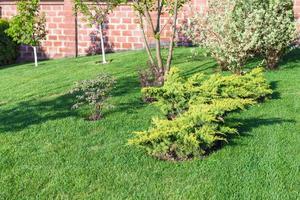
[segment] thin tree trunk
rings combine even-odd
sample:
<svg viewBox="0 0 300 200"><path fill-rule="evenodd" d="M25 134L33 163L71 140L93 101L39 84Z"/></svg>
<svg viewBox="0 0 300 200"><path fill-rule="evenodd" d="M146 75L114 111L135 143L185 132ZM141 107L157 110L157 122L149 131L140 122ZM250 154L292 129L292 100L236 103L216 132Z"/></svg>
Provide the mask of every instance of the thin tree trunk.
<svg viewBox="0 0 300 200"><path fill-rule="evenodd" d="M177 27L178 10L178 0L175 1L174 10L173 27L173 32L171 38L169 50L167 61L166 68L166 72L169 72L172 61L174 48L174 43Z"/></svg>
<svg viewBox="0 0 300 200"><path fill-rule="evenodd" d="M154 61L153 56L151 52L150 48L146 35L144 27L143 19L141 13L139 13L140 25L144 41L145 48L149 58L149 62L150 61L152 65L154 65Z"/></svg>
<svg viewBox="0 0 300 200"><path fill-rule="evenodd" d="M161 44L159 36L160 37L159 35L157 39L156 37L156 54L158 65L159 68L163 69L163 65L161 51Z"/></svg>
<svg viewBox="0 0 300 200"><path fill-rule="evenodd" d="M102 25L104 24L100 24L99 26L100 38L101 43L102 57L102 63L105 64L107 63L106 58L105 47L104 43L103 30Z"/></svg>
<svg viewBox="0 0 300 200"><path fill-rule="evenodd" d="M35 46L33 46L34 54L35 67L39 66L38 65L37 52L37 47Z"/></svg>
<svg viewBox="0 0 300 200"><path fill-rule="evenodd" d="M160 32L156 30L155 30L153 22L150 14L148 10L145 12L145 16L147 20L150 25L150 27L152 31L155 41L156 45L156 57L158 68L163 69L163 65L162 60L161 52L160 35L159 36ZM159 15L158 17L160 17Z"/></svg>
<svg viewBox="0 0 300 200"><path fill-rule="evenodd" d="M156 48L156 54L159 70L160 68L160 72L161 76L164 76L165 71L164 68L162 58L161 52L161 48L160 31L160 23L162 8L162 2L159 0L158 0L158 4L157 21L156 28L154 32L155 32Z"/></svg>

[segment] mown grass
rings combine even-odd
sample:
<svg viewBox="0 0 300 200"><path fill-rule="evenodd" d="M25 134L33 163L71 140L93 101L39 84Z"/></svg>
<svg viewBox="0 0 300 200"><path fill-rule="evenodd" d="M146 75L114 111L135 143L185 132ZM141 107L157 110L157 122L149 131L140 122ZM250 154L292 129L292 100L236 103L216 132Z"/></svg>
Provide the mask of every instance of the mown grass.
<svg viewBox="0 0 300 200"><path fill-rule="evenodd" d="M137 70L144 66L146 58L144 52L131 52L110 54L108 58L114 61L108 65L97 65L98 56L46 61L36 68L31 64L22 64L0 70L0 199L168 199L299 199L300 193L300 90L300 53L297 49L281 62L281 70L265 73L275 92L273 99L243 112L232 115L231 120L244 123L240 129L241 135L235 138L225 147L206 158L180 163L160 161L146 155L144 151L127 145L127 139L132 137L132 131L148 129L152 117L160 114L159 110L152 105L146 105L141 100ZM73 98L67 93L75 81L94 77L100 72L109 72L117 78L118 83L111 100L115 108L105 111L105 119L97 122L89 122L83 119L89 112L85 109L78 111L70 110ZM216 65L212 59L204 58L189 60L189 49L181 48L176 50L174 65L184 69L184 74L188 76L196 72L212 73Z"/></svg>

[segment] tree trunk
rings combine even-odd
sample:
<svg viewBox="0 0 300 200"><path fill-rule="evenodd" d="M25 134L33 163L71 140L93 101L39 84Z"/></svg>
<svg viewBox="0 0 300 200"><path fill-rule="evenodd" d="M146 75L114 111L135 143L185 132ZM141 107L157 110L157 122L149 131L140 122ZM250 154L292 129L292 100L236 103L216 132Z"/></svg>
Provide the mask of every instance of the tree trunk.
<svg viewBox="0 0 300 200"><path fill-rule="evenodd" d="M279 52L268 52L266 55L266 64L268 69L270 70L274 70L278 69L278 65L281 55L281 53Z"/></svg>
<svg viewBox="0 0 300 200"><path fill-rule="evenodd" d="M161 50L161 44L159 36L160 37L159 35L155 40L156 40L156 55L158 67L163 70L164 68L162 59Z"/></svg>
<svg viewBox="0 0 300 200"><path fill-rule="evenodd" d="M100 39L101 43L102 57L102 63L105 64L107 63L106 58L105 47L104 43L103 30L103 24L101 24L99 25Z"/></svg>
<svg viewBox="0 0 300 200"><path fill-rule="evenodd" d="M178 9L178 0L175 1L174 10L173 27L172 34L170 42L169 52L168 55L166 67L166 70L167 74L169 72L173 57L174 46L174 42L177 28Z"/></svg>
<svg viewBox="0 0 300 200"><path fill-rule="evenodd" d="M38 65L37 52L37 47L35 46L33 46L34 54L35 67L39 66Z"/></svg>
<svg viewBox="0 0 300 200"><path fill-rule="evenodd" d="M161 50L160 35L160 16L158 11L158 14L157 25L155 29L154 26L151 16L148 9L145 13L146 20L147 20L149 24L155 40L156 48L156 56L157 66L161 69L163 69L164 68L162 60Z"/></svg>
<svg viewBox="0 0 300 200"><path fill-rule="evenodd" d="M149 60L152 66L153 64L154 66L154 61L153 56L150 49L149 43L148 43L144 27L143 19L141 13L139 13L140 26L142 33L144 41L145 48L148 55Z"/></svg>

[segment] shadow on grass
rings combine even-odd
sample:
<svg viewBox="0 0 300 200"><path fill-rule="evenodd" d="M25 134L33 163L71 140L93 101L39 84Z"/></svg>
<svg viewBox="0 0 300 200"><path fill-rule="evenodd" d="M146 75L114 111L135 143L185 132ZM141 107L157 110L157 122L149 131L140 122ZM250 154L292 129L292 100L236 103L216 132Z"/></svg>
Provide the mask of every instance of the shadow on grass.
<svg viewBox="0 0 300 200"><path fill-rule="evenodd" d="M6 109L0 108L0 122L1 120L0 129L1 132L14 131L19 131L29 126L39 124L51 120L55 120L65 118L72 116L76 116L76 112L71 109L73 99L71 95L67 94L54 99L49 100L45 101L34 101L34 100L22 102L16 105L15 107Z"/></svg>
<svg viewBox="0 0 300 200"><path fill-rule="evenodd" d="M43 123L52 120L56 120L71 117L76 117L83 118L83 116L79 116L78 112L75 110L70 110L75 100L74 96L70 94L65 95L55 98L51 98L51 100L33 100L21 102L13 107L8 108L0 107L0 132L14 132L22 130L32 125L42 124ZM122 77L117 80L118 81L117 86L112 95L114 97L118 99L115 105L116 108L108 111L105 111L105 115L110 115L116 113L125 112L128 114L136 113L139 108L146 106L141 98L136 97L136 94L139 94L140 88L138 79L132 76Z"/></svg>
<svg viewBox="0 0 300 200"><path fill-rule="evenodd" d="M299 67L300 65L300 48L296 48L298 49L295 49L284 56L278 65L284 69L292 69L296 67Z"/></svg>
<svg viewBox="0 0 300 200"><path fill-rule="evenodd" d="M241 145L233 140L234 139L238 137L249 137L254 136L249 133L255 129L264 126L270 126L286 124L292 124L296 123L296 121L291 119L271 118L267 119L257 118L239 119L235 118L232 118L228 120L229 124L231 122L240 122L238 123L242 124L237 127L239 134L238 136L233 136L230 138L229 139L229 143L228 145L230 146Z"/></svg>
<svg viewBox="0 0 300 200"><path fill-rule="evenodd" d="M225 146L241 146L240 142L237 141L239 140L234 140L243 137L251 137L254 135L250 134L254 129L264 126L270 126L286 124L294 124L297 122L294 120L289 119L273 118L266 119L258 118L250 118L246 119L234 118L230 118L226 120L228 124L232 123L234 124L238 122L241 124L236 126L237 129L239 134L237 135L232 135L227 138L228 139L228 143L223 142L221 141L218 143L216 145L212 150L208 152L208 155L222 149ZM257 131L256 134L260 134Z"/></svg>
<svg viewBox="0 0 300 200"><path fill-rule="evenodd" d="M113 108L110 112L106 112L106 115L110 115L116 113L126 112L126 114L132 114L137 112L137 110L146 106L148 106L142 100L141 96L140 95L141 88L139 80L137 76L128 76L126 77L122 77L117 79L117 85L115 90L113 91L112 96L115 98L120 98L117 100L119 100L114 109Z"/></svg>
<svg viewBox="0 0 300 200"><path fill-rule="evenodd" d="M6 65L0 66L0 70L2 70L15 67L21 66L23 64L29 64L33 62L25 61L23 62L17 63ZM34 63L33 64L34 66Z"/></svg>
<svg viewBox="0 0 300 200"><path fill-rule="evenodd" d="M183 75L185 77L189 77L197 73L205 73L210 72L217 68L218 66L216 62L212 60L208 61L200 65L194 67L188 70L184 70Z"/></svg>
<svg viewBox="0 0 300 200"><path fill-rule="evenodd" d="M147 106L147 104L143 102L141 98L134 98L127 102L123 103L118 103L114 108L110 110L105 112L104 115L107 116L112 115L117 113L134 114L138 113L138 110L143 108Z"/></svg>
<svg viewBox="0 0 300 200"><path fill-rule="evenodd" d="M238 128L240 135L244 136L245 135L249 135L249 131L250 132L254 129L263 126L270 126L282 124L292 124L296 123L296 121L291 119L272 118L267 119L257 118L239 119L234 119L234 118L230 120L241 122L240 123L242 124Z"/></svg>
<svg viewBox="0 0 300 200"><path fill-rule="evenodd" d="M112 93L112 96L117 97L124 96L130 94L134 94L132 93L139 92L140 90L140 84L138 78L139 77L132 76L129 76L125 77L121 77L117 79L117 84L115 89Z"/></svg>
<svg viewBox="0 0 300 200"><path fill-rule="evenodd" d="M277 91L275 90L279 87L278 86L279 81L273 81L271 82L270 83L270 87L273 91L272 96L271 94L271 99L280 99L281 97L280 93Z"/></svg>

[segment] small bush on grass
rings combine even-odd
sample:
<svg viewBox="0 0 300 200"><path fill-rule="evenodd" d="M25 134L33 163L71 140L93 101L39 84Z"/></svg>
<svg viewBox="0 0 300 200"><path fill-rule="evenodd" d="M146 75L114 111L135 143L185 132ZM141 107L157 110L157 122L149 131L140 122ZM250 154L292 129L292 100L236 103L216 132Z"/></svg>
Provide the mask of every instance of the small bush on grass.
<svg viewBox="0 0 300 200"><path fill-rule="evenodd" d="M263 75L263 68L257 68L246 74L241 76L237 75L225 76L217 74L208 77L201 73L199 73L187 79L182 78L178 69L171 70L163 87L151 87L143 88L142 91L143 97L147 99L156 99L156 103L161 109L164 114L170 119L171 119L186 111L195 98L201 95L201 96L209 99L232 98L249 98L256 100L263 98L271 92L267 83Z"/></svg>
<svg viewBox="0 0 300 200"><path fill-rule="evenodd" d="M83 105L88 104L92 107L94 111L93 112L89 119L93 121L102 119L103 115L102 112L104 108L108 106L107 101L107 100L110 96L110 94L113 89L116 82L114 78L110 75L104 73L99 75L94 79L92 80L86 80L80 81L76 83L74 88L70 91L71 94L75 94L77 100L76 104L73 105L73 109L76 109Z"/></svg>
<svg viewBox="0 0 300 200"><path fill-rule="evenodd" d="M168 117L168 119L153 119L153 125L148 131L136 132L136 138L129 140L129 144L140 146L146 149L149 154L161 159L172 160L185 160L205 155L223 142L227 142L229 135L238 133L234 125L226 122L225 117L232 112L245 109L246 107L254 104L268 95L273 93L263 76L263 70L258 68L242 76L234 75L229 76L213 75L207 79L204 74L197 74L186 80L181 77L178 70L173 68L170 73L165 84L162 88L147 88L143 89L143 93L149 97L158 99L157 103Z"/></svg>
<svg viewBox="0 0 300 200"><path fill-rule="evenodd" d="M16 42L13 41L11 37L8 36L5 32L9 27L9 23L7 20L1 19L0 20L0 66L14 63L18 55L17 45Z"/></svg>

